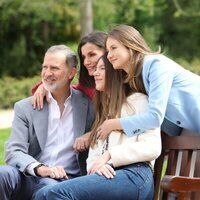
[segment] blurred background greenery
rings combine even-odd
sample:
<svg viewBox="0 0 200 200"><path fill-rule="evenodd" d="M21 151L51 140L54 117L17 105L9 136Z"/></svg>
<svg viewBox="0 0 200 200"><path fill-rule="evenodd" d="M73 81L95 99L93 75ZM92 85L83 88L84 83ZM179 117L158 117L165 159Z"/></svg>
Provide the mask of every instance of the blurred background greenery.
<svg viewBox="0 0 200 200"><path fill-rule="evenodd" d="M1 165L5 164L4 159L4 144L8 137L10 133L10 129L8 128L6 129L1 129L0 132L1 130L0 139L0 165Z"/></svg>
<svg viewBox="0 0 200 200"><path fill-rule="evenodd" d="M92 30L100 30L105 31L117 24L127 24L136 27L143 35L153 49L157 50L158 46L161 46L163 53L174 59L184 67L200 75L200 1L198 0L107 0L41 0L0 0L0 89L0 109L12 108L15 101L30 95L31 87L40 80L39 74L44 53L47 48L53 44L64 43L71 47L76 51L77 45L84 29L88 23L92 23L92 29L87 28L89 33ZM92 9L87 9L89 4Z"/></svg>

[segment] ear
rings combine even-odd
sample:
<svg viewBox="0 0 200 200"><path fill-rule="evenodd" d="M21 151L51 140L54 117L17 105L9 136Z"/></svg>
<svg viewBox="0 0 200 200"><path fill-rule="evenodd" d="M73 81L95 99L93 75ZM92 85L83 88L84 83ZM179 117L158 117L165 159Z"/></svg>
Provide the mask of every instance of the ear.
<svg viewBox="0 0 200 200"><path fill-rule="evenodd" d="M71 70L69 77L69 79L73 79L77 72L77 70L74 66Z"/></svg>

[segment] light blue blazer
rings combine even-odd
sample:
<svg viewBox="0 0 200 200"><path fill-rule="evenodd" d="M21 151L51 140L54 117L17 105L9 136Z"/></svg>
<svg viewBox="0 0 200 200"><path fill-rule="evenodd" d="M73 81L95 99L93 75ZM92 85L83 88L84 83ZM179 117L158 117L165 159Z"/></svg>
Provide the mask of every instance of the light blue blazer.
<svg viewBox="0 0 200 200"><path fill-rule="evenodd" d="M160 126L165 118L174 124L180 127L191 130L200 134L200 76L197 75L183 68L179 65L170 59L163 55L146 55L143 62L143 67L142 76L144 84L148 96L149 106L149 111L143 114L126 117L120 119L120 122L123 129L128 136L131 136L135 134L139 134L149 129L155 128Z"/></svg>

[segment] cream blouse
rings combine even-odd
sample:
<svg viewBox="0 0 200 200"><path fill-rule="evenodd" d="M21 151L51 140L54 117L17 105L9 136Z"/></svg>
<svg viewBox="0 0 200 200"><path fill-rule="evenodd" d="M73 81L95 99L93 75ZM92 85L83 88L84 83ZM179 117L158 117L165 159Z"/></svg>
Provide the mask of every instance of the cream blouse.
<svg viewBox="0 0 200 200"><path fill-rule="evenodd" d="M89 153L87 161L87 170L90 169L94 161L102 155L103 149L107 145L111 158L110 162L115 166L113 167L118 167L135 163L140 162L151 162L152 166L154 164L154 160L160 155L161 151L161 143L160 128L148 130L140 134L134 134L133 136L129 137L122 132L118 131L112 131L110 135L108 140L108 144L106 144L106 141L98 140L96 145L92 148L89 149ZM135 93L127 98L127 102L122 106L121 115L122 117L135 114L140 115L148 110L148 97L141 93Z"/></svg>

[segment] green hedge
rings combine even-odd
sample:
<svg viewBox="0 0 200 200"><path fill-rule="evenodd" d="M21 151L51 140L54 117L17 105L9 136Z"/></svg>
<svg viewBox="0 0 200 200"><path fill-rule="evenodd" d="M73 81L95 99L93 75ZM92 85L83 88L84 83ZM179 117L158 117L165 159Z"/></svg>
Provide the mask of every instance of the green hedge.
<svg viewBox="0 0 200 200"><path fill-rule="evenodd" d="M41 80L41 79L40 75L29 78L21 78L19 79L11 77L6 76L1 79L0 80L0 109L4 109L13 108L15 102L22 99L27 97L31 95L31 90L33 86ZM75 77L72 83L73 84L75 84L77 81L77 77Z"/></svg>
<svg viewBox="0 0 200 200"><path fill-rule="evenodd" d="M11 129L10 131L10 128L7 129L0 129L0 165L4 165L5 164L4 159L4 144L8 137L9 137Z"/></svg>
<svg viewBox="0 0 200 200"><path fill-rule="evenodd" d="M33 86L34 85L41 80L40 76L36 76L32 78L24 78L18 79L5 76L7 77L3 77L0 81L0 109L4 109L13 108L15 102L31 95L31 89Z"/></svg>

